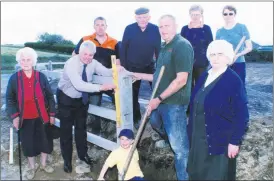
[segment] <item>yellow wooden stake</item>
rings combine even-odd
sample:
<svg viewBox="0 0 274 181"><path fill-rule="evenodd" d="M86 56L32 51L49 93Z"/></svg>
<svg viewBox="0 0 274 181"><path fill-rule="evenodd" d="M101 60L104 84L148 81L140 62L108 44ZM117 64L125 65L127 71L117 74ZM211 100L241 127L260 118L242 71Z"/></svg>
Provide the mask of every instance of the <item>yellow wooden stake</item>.
<svg viewBox="0 0 274 181"><path fill-rule="evenodd" d="M113 73L113 81L116 87L115 94L115 99L116 115L116 123L117 127L120 127L121 125L121 116L120 103L119 86L118 73L116 65L116 56L114 55L112 55L111 58Z"/></svg>

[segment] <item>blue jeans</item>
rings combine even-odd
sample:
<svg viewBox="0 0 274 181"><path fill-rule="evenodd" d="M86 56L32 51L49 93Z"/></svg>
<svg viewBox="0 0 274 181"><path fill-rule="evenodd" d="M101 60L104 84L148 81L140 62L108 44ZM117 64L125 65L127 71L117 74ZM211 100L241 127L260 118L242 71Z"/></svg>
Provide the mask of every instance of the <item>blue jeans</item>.
<svg viewBox="0 0 274 181"><path fill-rule="evenodd" d="M141 177L134 177L131 179L129 179L134 181L135 180L140 180L145 181L145 179Z"/></svg>
<svg viewBox="0 0 274 181"><path fill-rule="evenodd" d="M167 136L168 139L175 156L175 165L177 177L178 180L188 180L188 175L186 171L187 161L189 150L189 146L187 132L187 117L186 115L187 105L178 105L160 104L157 109L152 112L150 118L150 123L153 128L163 137Z"/></svg>

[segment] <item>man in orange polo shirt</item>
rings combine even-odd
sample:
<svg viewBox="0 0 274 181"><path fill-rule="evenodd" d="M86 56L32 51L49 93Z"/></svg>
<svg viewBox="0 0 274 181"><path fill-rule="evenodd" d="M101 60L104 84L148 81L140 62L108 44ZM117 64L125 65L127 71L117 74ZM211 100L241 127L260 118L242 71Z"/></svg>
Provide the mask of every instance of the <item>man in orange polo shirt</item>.
<svg viewBox="0 0 274 181"><path fill-rule="evenodd" d="M107 27L106 20L105 18L101 17L97 17L94 21L94 26L95 32L91 35L86 36L82 37L76 46L72 54L73 55L78 54L80 45L85 41L88 40L92 41L96 46L96 52L94 56L94 58L107 68L111 68L111 55L116 55L117 60L117 64L121 65L120 64L119 55L119 45L117 40L109 36L106 32ZM105 91L103 92L90 93L90 103L99 106L101 105L102 95L102 93L104 93L111 97L113 105L115 102L114 95L114 91ZM96 120L93 122L92 127L92 132L97 135L100 134L101 130L101 118L96 116Z"/></svg>

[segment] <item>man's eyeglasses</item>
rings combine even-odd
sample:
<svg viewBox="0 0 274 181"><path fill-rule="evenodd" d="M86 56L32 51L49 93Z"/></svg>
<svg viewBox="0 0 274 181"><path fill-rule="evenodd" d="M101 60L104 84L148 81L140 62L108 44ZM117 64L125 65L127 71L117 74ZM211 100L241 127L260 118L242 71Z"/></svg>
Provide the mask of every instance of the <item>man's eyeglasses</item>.
<svg viewBox="0 0 274 181"><path fill-rule="evenodd" d="M232 16L235 14L233 13L223 13L224 16L228 16L226 15Z"/></svg>

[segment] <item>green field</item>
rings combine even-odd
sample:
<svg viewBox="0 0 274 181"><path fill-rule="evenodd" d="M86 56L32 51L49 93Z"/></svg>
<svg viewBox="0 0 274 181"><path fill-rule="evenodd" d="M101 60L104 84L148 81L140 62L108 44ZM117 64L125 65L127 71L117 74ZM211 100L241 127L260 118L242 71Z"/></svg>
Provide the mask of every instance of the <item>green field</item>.
<svg viewBox="0 0 274 181"><path fill-rule="evenodd" d="M14 71L14 68L17 63L16 60L16 53L20 48L21 47L2 46L1 47L1 73L10 73ZM70 59L70 55L57 53L53 52L36 51L38 55L38 63L44 63L50 61L55 62L66 61L69 57Z"/></svg>

